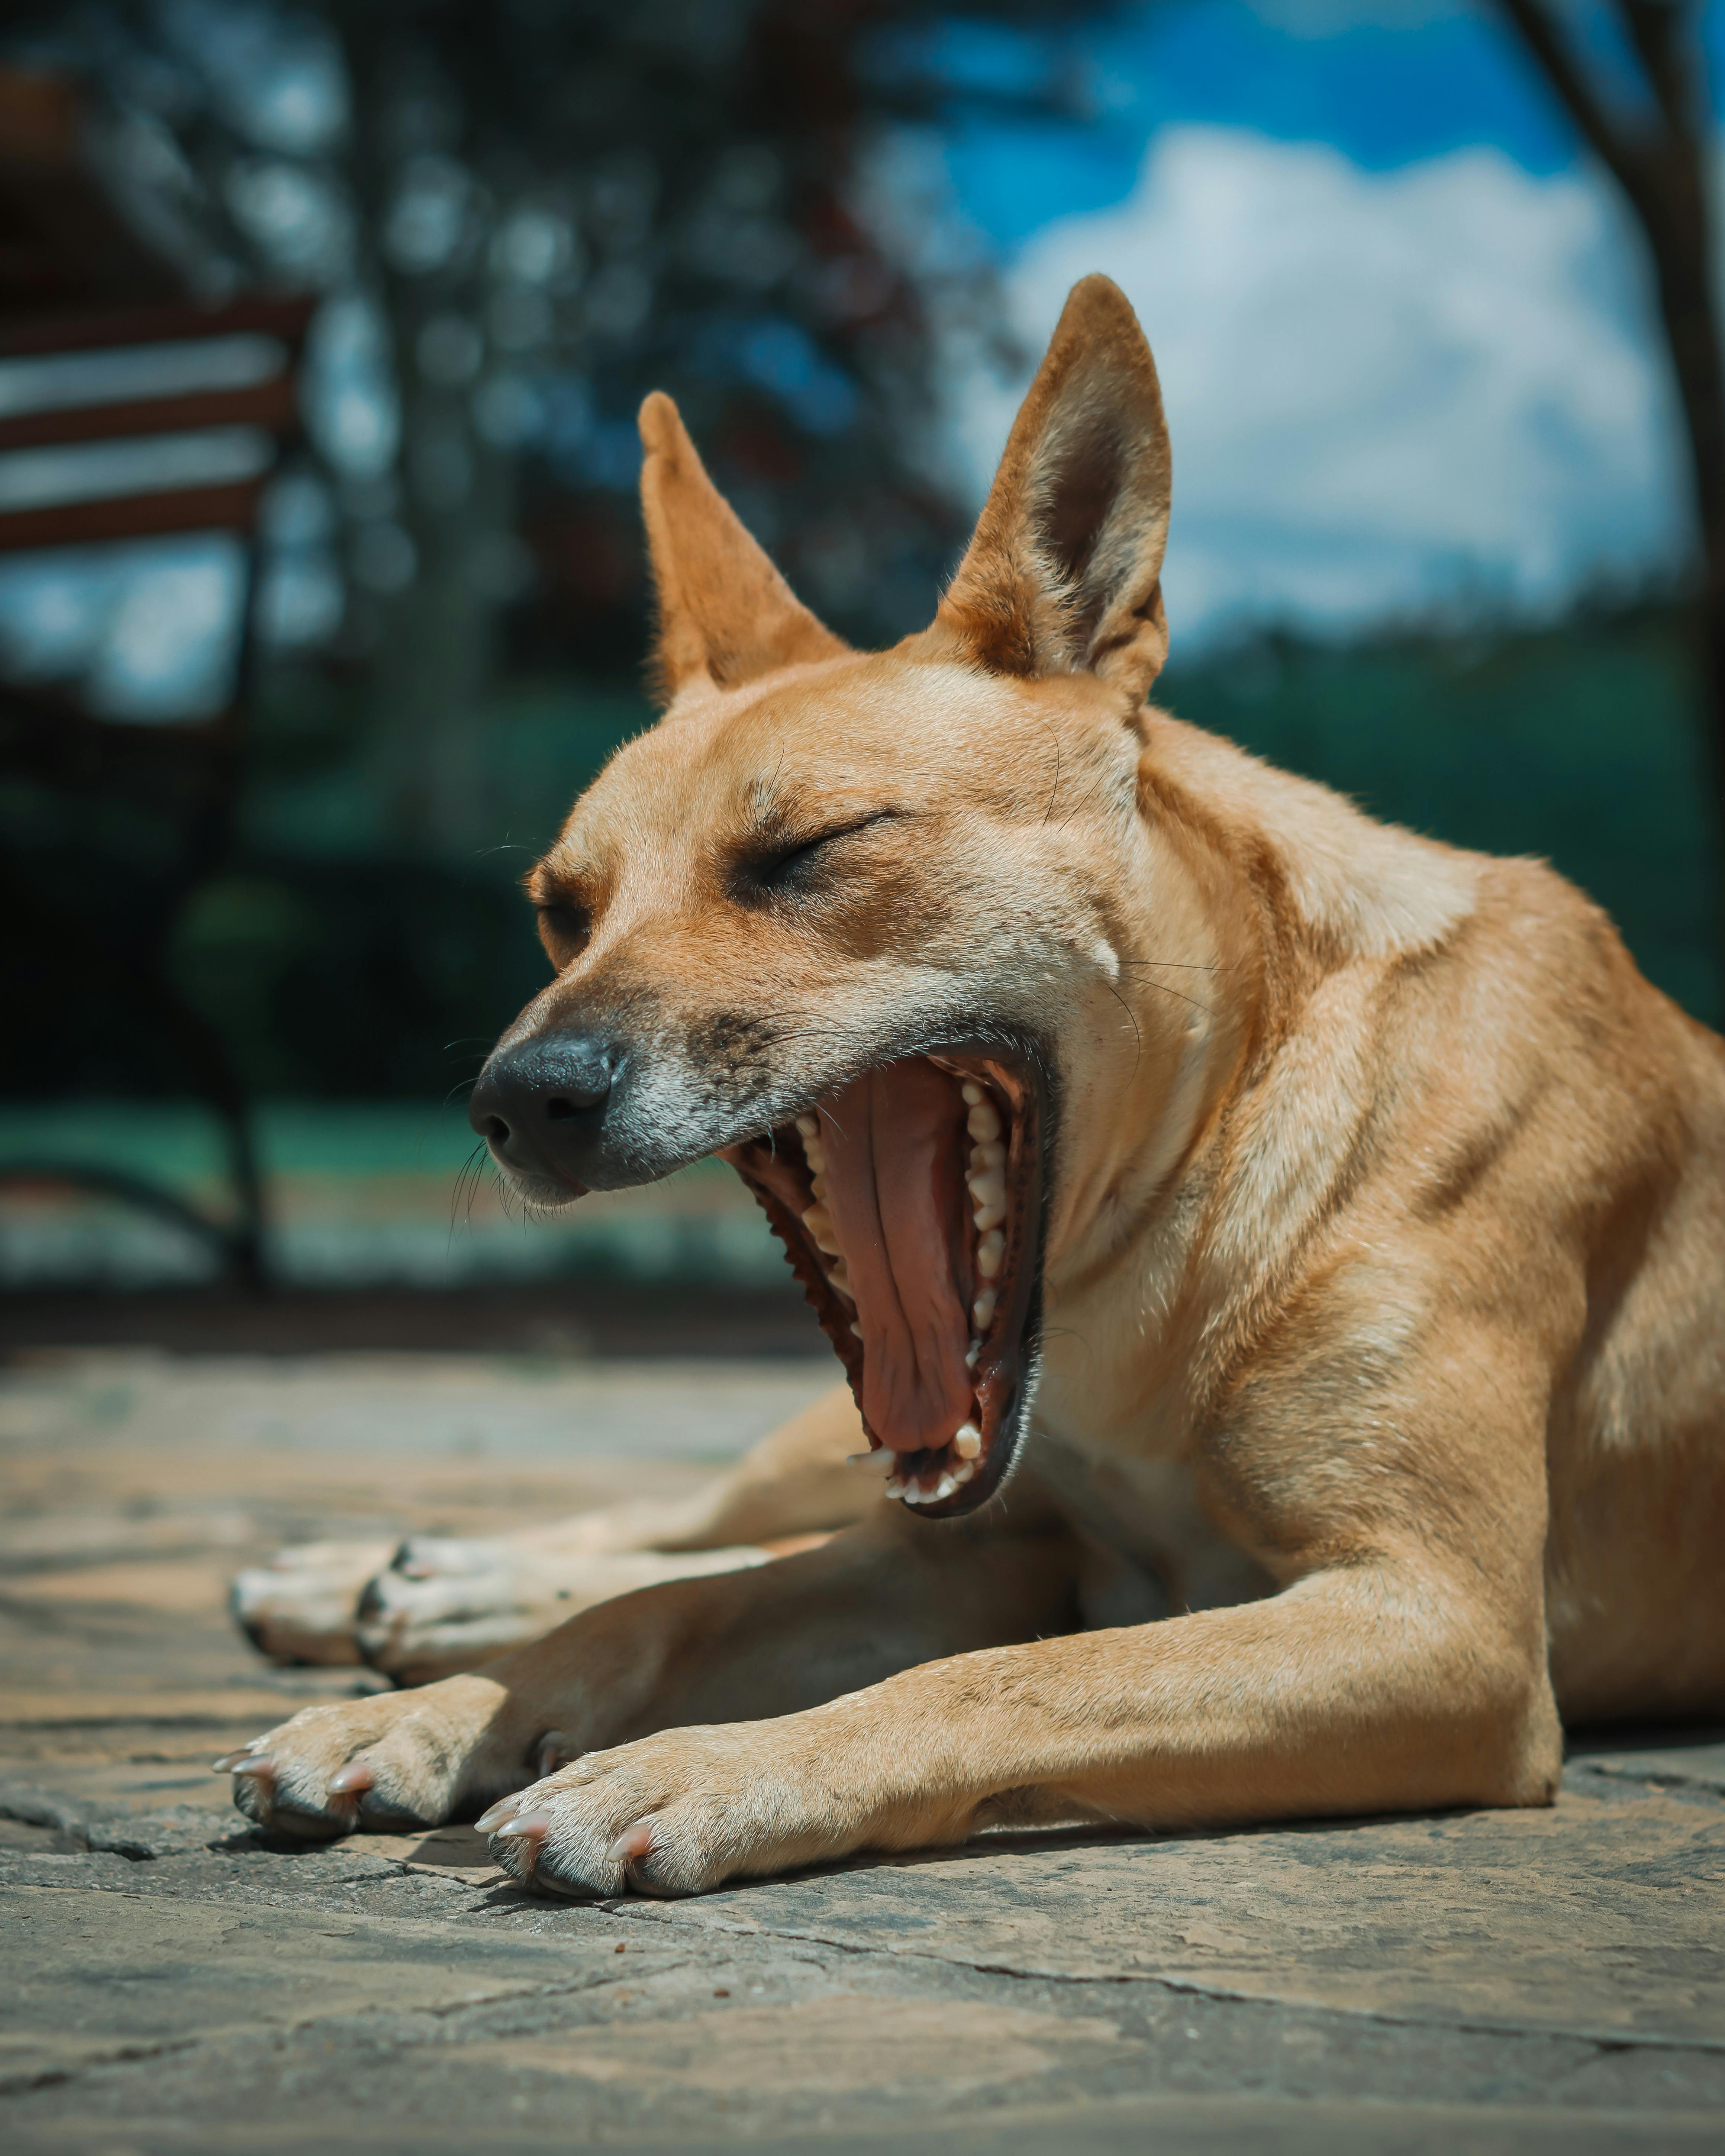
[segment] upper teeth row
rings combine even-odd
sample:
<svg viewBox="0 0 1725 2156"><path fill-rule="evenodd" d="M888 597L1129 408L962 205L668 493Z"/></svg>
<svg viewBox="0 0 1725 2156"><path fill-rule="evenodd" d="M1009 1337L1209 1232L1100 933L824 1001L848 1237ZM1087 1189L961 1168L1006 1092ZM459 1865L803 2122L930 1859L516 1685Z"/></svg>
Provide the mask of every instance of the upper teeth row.
<svg viewBox="0 0 1725 2156"><path fill-rule="evenodd" d="M814 1114L806 1112L797 1116L796 1126L803 1141L815 1203L802 1214L803 1225L819 1250L834 1261L826 1269L826 1276L835 1291L855 1307L856 1298L831 1216L826 1206L825 1157L819 1137L819 1124ZM853 1319L850 1329L860 1337L860 1329Z"/></svg>
<svg viewBox="0 0 1725 2156"><path fill-rule="evenodd" d="M968 1081L961 1089L968 1110L967 1129L972 1141L967 1182L973 1200L974 1224L978 1232L976 1265L983 1282L994 1281L1004 1262L1005 1243L1002 1225L1007 1218L1006 1152L999 1114L980 1086ZM979 1290L973 1308L973 1322L978 1334L986 1333L996 1308L999 1291L986 1285Z"/></svg>

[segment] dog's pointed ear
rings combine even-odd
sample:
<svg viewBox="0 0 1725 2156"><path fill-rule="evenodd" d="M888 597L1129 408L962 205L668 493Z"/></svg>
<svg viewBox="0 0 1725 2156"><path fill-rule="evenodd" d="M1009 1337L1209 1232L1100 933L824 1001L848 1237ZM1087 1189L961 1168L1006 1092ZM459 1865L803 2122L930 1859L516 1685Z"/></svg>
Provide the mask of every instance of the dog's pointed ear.
<svg viewBox="0 0 1725 2156"><path fill-rule="evenodd" d="M1171 459L1158 377L1150 350L1128 301L1109 279L1093 275L1070 292L1044 361L1019 413L971 544L938 610L937 622L978 662L995 671L1030 677L1089 670L1143 696L1167 657L1168 632L1159 584L1170 510Z"/></svg>
<svg viewBox="0 0 1725 2156"><path fill-rule="evenodd" d="M658 602L656 675L668 700L693 676L704 674L721 688L732 688L787 665L838 656L850 649L800 603L773 564L712 484L669 395L654 392L640 407L639 426L644 452L641 485L644 516Z"/></svg>

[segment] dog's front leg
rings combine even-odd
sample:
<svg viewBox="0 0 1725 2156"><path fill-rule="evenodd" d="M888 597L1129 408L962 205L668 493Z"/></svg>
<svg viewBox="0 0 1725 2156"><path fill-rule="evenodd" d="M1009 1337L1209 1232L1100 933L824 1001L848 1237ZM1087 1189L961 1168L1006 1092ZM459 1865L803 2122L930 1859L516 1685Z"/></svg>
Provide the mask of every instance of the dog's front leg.
<svg viewBox="0 0 1725 2156"><path fill-rule="evenodd" d="M258 1823L321 1839L361 1826L402 1827L465 1816L547 1772L561 1759L623 1744L680 1723L786 1727L801 1712L922 1662L1065 1630L1077 1624L1081 1548L1060 1521L1024 1492L990 1522L932 1525L877 1502L872 1519L814 1550L752 1569L653 1586L587 1610L543 1639L470 1673L403 1693L308 1708L228 1760L239 1808Z"/></svg>
<svg viewBox="0 0 1725 2156"><path fill-rule="evenodd" d="M1160 1623L960 1654L784 1718L672 1730L579 1760L497 1810L494 1848L516 1873L567 1891L689 1892L854 1851L954 1844L983 1825L1092 1819L1148 1826L1462 1804L1543 1803L1554 1789L1561 1742L1538 1645L1468 1604L1465 1584L1414 1563L1387 1560L1311 1576L1271 1600Z"/></svg>

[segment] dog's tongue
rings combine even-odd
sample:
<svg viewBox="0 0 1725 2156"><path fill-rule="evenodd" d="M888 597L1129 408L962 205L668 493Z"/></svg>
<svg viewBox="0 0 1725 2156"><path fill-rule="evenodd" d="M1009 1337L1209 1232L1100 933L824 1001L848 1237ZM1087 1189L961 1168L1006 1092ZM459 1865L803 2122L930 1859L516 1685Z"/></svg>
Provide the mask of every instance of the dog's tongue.
<svg viewBox="0 0 1725 2156"><path fill-rule="evenodd" d="M965 1359L969 1340L963 1102L957 1084L918 1057L872 1072L821 1105L826 1200L849 1271L864 1346L862 1414L882 1443L901 1452L943 1446L973 1411L973 1377Z"/></svg>

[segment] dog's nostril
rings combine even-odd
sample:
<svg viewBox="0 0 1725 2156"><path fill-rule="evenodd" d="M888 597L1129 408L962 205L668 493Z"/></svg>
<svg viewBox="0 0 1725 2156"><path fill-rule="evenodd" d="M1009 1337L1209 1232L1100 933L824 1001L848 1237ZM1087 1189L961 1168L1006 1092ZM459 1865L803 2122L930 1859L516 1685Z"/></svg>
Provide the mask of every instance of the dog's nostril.
<svg viewBox="0 0 1725 2156"><path fill-rule="evenodd" d="M594 1070L591 1081L583 1082L584 1074L555 1094L543 1098L543 1112L549 1122L573 1120L603 1106L612 1088L609 1071L602 1068Z"/></svg>
<svg viewBox="0 0 1725 2156"><path fill-rule="evenodd" d="M506 1144L511 1136L509 1126L502 1117L492 1114L484 1119L482 1134L489 1142L501 1145Z"/></svg>

